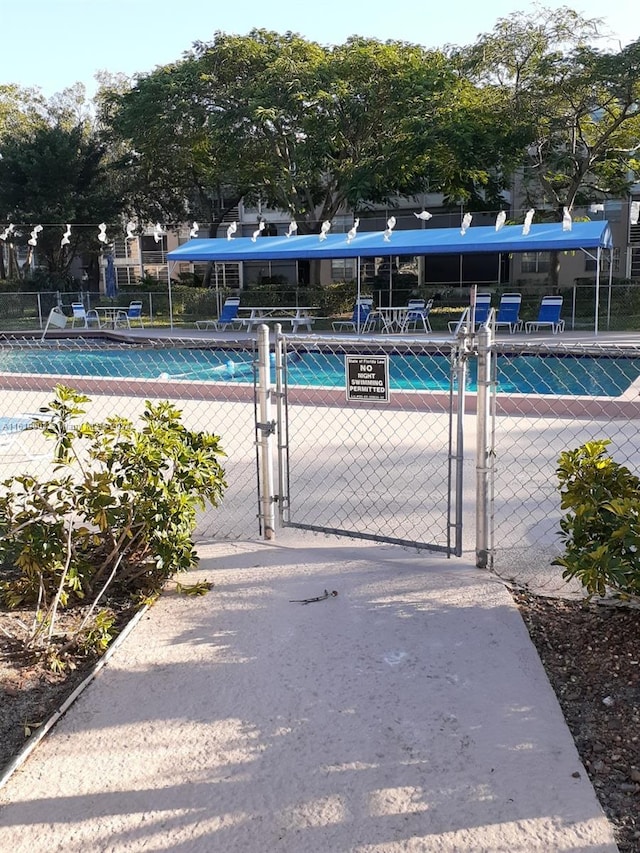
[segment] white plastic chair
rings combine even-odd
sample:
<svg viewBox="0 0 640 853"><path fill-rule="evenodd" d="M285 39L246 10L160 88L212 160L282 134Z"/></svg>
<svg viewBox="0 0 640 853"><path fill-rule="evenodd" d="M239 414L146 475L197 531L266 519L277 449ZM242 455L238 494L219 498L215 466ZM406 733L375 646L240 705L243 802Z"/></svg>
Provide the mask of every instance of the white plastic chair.
<svg viewBox="0 0 640 853"><path fill-rule="evenodd" d="M410 299L407 305L407 312L403 322L402 332L406 332L410 330L417 331L418 324L421 324L425 333L432 332L432 328L428 318L433 304L433 298L425 303L425 299Z"/></svg>
<svg viewBox="0 0 640 853"><path fill-rule="evenodd" d="M60 307L56 306L51 309L44 328L41 340L43 340L50 326L60 329L65 328L69 318L64 313Z"/></svg>
<svg viewBox="0 0 640 853"><path fill-rule="evenodd" d="M86 310L84 304L80 302L75 302L71 304L72 310L72 329L75 325L76 320L82 322L85 328L89 328L90 323L94 322L99 329L101 326L100 320L98 314L94 309Z"/></svg>

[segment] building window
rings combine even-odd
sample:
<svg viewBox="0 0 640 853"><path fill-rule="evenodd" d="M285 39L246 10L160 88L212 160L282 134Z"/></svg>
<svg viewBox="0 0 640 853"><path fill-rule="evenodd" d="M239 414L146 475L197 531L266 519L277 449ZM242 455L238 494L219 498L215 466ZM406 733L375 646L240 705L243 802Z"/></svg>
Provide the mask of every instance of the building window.
<svg viewBox="0 0 640 853"><path fill-rule="evenodd" d="M343 259L332 259L331 264L331 269L332 281L336 282L341 281L348 281L356 278L356 259L352 258L345 258Z"/></svg>
<svg viewBox="0 0 640 853"><path fill-rule="evenodd" d="M521 273L548 273L550 268L550 252L524 252L521 256Z"/></svg>
<svg viewBox="0 0 640 853"><path fill-rule="evenodd" d="M614 247L612 261L612 273L619 273L620 261L620 247ZM585 272L595 272L597 268L597 260L585 254ZM609 251L604 250L601 255L602 261L602 271L609 272L610 258Z"/></svg>

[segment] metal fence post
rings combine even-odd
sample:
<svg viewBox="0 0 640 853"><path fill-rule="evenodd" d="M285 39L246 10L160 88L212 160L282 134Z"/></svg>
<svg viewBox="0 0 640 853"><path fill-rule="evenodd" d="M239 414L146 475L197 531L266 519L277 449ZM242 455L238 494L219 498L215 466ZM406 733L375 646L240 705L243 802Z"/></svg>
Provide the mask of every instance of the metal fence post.
<svg viewBox="0 0 640 853"><path fill-rule="evenodd" d="M477 402L476 425L476 567L481 568L488 568L490 556L489 542L490 538L490 502L489 498L490 472L489 420L490 416L491 360L491 333L489 327L482 325L476 334L477 348Z"/></svg>
<svg viewBox="0 0 640 853"><path fill-rule="evenodd" d="M273 461L272 449L275 430L275 422L271 417L271 395L269 329L267 325L263 324L258 327L258 383L259 421L256 425L259 436L258 441L258 450L260 458L260 487L261 525L264 539L270 540L275 537L275 519Z"/></svg>
<svg viewBox="0 0 640 853"><path fill-rule="evenodd" d="M276 423L278 480L278 488L277 497L279 524L283 525L285 508L287 504L289 492L287 455L288 451L288 422L285 395L286 346L282 333L282 328L280 324L275 325L275 337Z"/></svg>

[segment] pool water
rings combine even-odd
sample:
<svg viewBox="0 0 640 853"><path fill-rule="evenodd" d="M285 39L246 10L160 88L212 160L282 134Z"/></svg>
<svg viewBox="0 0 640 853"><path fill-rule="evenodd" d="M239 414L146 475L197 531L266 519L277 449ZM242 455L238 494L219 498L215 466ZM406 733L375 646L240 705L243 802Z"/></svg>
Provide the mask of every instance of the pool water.
<svg viewBox="0 0 640 853"><path fill-rule="evenodd" d="M10 348L0 351L0 372L76 376L137 378L244 383L253 383L253 356L252 352L217 349L177 348L124 349L120 348L31 350ZM640 374L640 359L576 356L498 355L498 392L507 393L604 396L620 396ZM390 387L399 390L448 390L450 365L447 355L431 354L395 354L390 357ZM289 385L345 388L344 355L317 351L290 353L287 364ZM475 360L472 360L467 383L468 390L476 390Z"/></svg>

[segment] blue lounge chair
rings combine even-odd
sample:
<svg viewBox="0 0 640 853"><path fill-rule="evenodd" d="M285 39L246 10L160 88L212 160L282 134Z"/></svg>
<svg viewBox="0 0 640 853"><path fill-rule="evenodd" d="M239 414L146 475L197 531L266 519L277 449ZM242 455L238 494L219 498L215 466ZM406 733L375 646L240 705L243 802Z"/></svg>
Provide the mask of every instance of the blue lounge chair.
<svg viewBox="0 0 640 853"><path fill-rule="evenodd" d="M486 324L488 320L491 307L491 293L480 293L476 295L476 300L474 316L474 324L476 328ZM450 332L457 334L469 319L471 312L471 305L465 310L458 321L449 321L448 326Z"/></svg>
<svg viewBox="0 0 640 853"><path fill-rule="evenodd" d="M508 293L502 295L495 323L496 331L501 326L508 326L510 335L522 329L523 324L519 316L520 307L522 298L520 293Z"/></svg>
<svg viewBox="0 0 640 853"><path fill-rule="evenodd" d="M215 330L226 330L230 325L232 328L241 327L241 322L238 318L238 314L240 302L240 297L228 297L224 303L218 319L212 320L197 321L196 325L199 330L206 330L212 328Z"/></svg>
<svg viewBox="0 0 640 853"><path fill-rule="evenodd" d="M142 301L132 301L129 306L128 309L117 312L114 319L114 327L121 325L123 325L130 328L132 321L137 321L143 329L144 328L142 320Z"/></svg>
<svg viewBox="0 0 640 853"><path fill-rule="evenodd" d="M542 327L550 327L553 334L564 331L565 325L565 321L559 317L563 302L563 296L544 296L542 300L539 308L537 320L525 322L525 329L526 333L537 331Z"/></svg>
<svg viewBox="0 0 640 853"><path fill-rule="evenodd" d="M432 327L428 318L433 304L433 299L426 302L422 299L411 299L407 305L407 312L403 324L402 332L413 331L417 331L418 324L421 324L425 333L432 332Z"/></svg>
<svg viewBox="0 0 640 853"><path fill-rule="evenodd" d="M361 297L356 303L354 307L351 319L342 321L334 321L332 324L333 331L340 332L338 331L351 330L357 332L363 331L370 325L368 321L372 310L373 302L373 298L369 297Z"/></svg>

